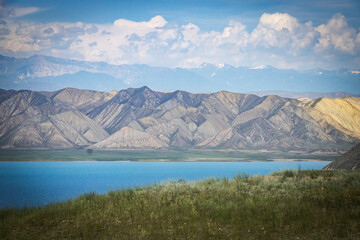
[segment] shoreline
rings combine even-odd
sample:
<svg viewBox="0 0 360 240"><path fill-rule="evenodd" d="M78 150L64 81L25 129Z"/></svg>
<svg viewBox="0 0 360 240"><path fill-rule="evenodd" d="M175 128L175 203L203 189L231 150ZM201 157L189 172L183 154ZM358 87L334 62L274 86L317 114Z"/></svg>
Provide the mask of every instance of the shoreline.
<svg viewBox="0 0 360 240"><path fill-rule="evenodd" d="M173 153L177 152L198 153L226 153L224 154L233 153L256 154L292 154L294 155L299 154L329 156L340 155L346 152L346 149L341 149L329 151L321 151L321 149L303 150L279 150L257 149L193 149L195 148L187 149L179 149L173 148L175 149L91 149L95 152L128 153L126 152L135 153L147 152L152 153L167 153L165 152ZM71 151L73 150L78 151L82 151L86 152L87 148L67 148L63 149L35 148L28 149L26 148L0 148L0 152L3 151L16 152L37 151L41 152L54 151Z"/></svg>
<svg viewBox="0 0 360 240"><path fill-rule="evenodd" d="M57 161L61 162L80 161L117 161L122 162L126 161L139 162L251 162L256 161L261 162L278 161L333 161L341 154L317 153L317 154L305 152L266 152L260 151L246 152L202 151L189 150L185 151L176 150L166 151L97 151L90 153L83 150L74 149L72 150L16 150L0 151L0 162L46 162Z"/></svg>
<svg viewBox="0 0 360 240"><path fill-rule="evenodd" d="M175 160L167 159L148 159L126 160L73 160L20 160L0 160L0 162L300 162L305 161L309 162L314 161L331 161L333 160L312 159L308 159L304 158L300 159L274 159L258 160L230 158L195 158L191 159Z"/></svg>

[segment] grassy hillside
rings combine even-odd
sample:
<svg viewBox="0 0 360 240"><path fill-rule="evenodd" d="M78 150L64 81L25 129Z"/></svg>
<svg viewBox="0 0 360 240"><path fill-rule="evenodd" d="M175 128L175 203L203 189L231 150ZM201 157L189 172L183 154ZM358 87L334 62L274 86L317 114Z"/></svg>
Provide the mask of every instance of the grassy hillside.
<svg viewBox="0 0 360 240"><path fill-rule="evenodd" d="M31 208L19 210L7 209L0 211L0 239L166 239L360 239L360 171L325 171L286 171L262 177L248 177L242 174L232 179L211 179L195 182L185 182L181 180L164 184L120 191L112 191L105 195L87 194L69 201L38 208Z"/></svg>

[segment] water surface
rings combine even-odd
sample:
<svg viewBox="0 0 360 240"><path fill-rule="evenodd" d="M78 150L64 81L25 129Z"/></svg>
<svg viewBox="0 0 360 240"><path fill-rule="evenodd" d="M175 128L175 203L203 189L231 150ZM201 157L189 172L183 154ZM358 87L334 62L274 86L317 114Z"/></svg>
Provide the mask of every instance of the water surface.
<svg viewBox="0 0 360 240"><path fill-rule="evenodd" d="M105 193L110 190L120 189L130 187L147 185L172 180L184 179L190 181L212 177L223 177L232 178L238 173L242 172L250 175L265 175L277 171L291 169L320 169L327 165L330 161L284 161L262 162L148 162L88 161L68 162L64 161L44 162L5 162L0 162L0 208L9 207L37 206L65 200L76 197L83 193L90 192Z"/></svg>

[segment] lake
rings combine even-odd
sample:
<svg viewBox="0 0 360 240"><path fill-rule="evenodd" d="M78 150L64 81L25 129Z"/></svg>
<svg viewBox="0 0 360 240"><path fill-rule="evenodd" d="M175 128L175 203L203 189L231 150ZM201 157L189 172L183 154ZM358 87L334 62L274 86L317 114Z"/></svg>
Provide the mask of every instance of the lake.
<svg viewBox="0 0 360 240"><path fill-rule="evenodd" d="M90 192L105 193L110 190L147 185L172 180L176 181L180 179L191 181L212 177L223 177L232 178L238 173L245 173L249 175L265 175L277 171L291 169L321 169L331 161L278 161L256 162L164 162L112 161L63 161L41 162L28 161L24 162L16 162L2 161L0 164L0 208L9 207L37 206L65 200L76 197L84 193Z"/></svg>

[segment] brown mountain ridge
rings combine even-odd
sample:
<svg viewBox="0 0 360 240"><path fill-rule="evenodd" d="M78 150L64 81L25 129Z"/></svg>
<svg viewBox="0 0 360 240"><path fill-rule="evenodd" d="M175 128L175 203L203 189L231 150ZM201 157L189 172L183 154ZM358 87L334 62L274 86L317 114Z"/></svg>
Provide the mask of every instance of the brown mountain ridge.
<svg viewBox="0 0 360 240"><path fill-rule="evenodd" d="M182 91L168 92L153 91L147 87L141 87L109 92L101 92L69 88L51 92L0 90L0 148L63 148L86 147L97 149L147 149L170 148L230 149L237 150L247 149L325 151L331 149L346 149L360 141L360 98L346 97L332 99L320 98L315 100L282 98L274 95L260 97L255 95L234 93L223 91L205 94L194 94Z"/></svg>
<svg viewBox="0 0 360 240"><path fill-rule="evenodd" d="M346 169L351 170L360 169L360 143L358 144L349 150L341 156L323 168L326 169Z"/></svg>

